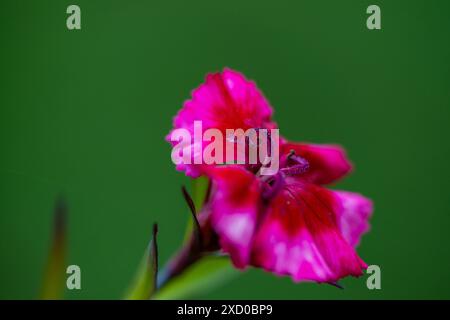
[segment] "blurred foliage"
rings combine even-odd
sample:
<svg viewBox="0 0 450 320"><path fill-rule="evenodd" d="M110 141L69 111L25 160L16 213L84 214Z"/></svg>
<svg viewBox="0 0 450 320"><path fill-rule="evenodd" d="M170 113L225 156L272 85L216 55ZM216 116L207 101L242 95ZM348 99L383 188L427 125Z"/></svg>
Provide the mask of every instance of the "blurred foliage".
<svg viewBox="0 0 450 320"><path fill-rule="evenodd" d="M140 265L134 280L127 293L125 299L130 300L146 300L150 298L156 289L156 282L158 270L158 262L157 239L156 237L157 233L157 227L158 226L154 225L152 238Z"/></svg>
<svg viewBox="0 0 450 320"><path fill-rule="evenodd" d="M42 299L54 300L63 298L63 294L65 282L65 263L67 252L67 204L63 198L59 198L55 204L54 215L53 237L46 265L40 297Z"/></svg>
<svg viewBox="0 0 450 320"><path fill-rule="evenodd" d="M232 266L229 258L225 256L210 255L203 258L188 268L181 274L173 279L164 286L154 295L153 299L165 300L166 299L186 299L194 297L201 294L204 295L229 280L238 275L239 271Z"/></svg>

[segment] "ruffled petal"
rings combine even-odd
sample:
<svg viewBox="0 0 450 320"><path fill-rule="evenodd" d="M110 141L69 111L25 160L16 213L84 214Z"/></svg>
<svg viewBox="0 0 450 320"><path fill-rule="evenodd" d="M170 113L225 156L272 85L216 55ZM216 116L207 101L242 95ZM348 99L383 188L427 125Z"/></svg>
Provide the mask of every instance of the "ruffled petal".
<svg viewBox="0 0 450 320"><path fill-rule="evenodd" d="M218 235L221 247L224 252L229 253L232 261L236 267L243 268L249 264L249 260L251 249L251 243L255 229L260 201L260 181L255 176L239 166L222 166L218 167L208 167L207 174L212 181L213 185L211 207L211 223L213 228Z"/></svg>
<svg viewBox="0 0 450 320"><path fill-rule="evenodd" d="M345 191L333 191L337 200L336 203L336 207L337 221L342 234L346 240L351 246L356 247L359 243L362 235L368 231L370 227L368 221L372 214L373 210L373 205L371 200L359 194Z"/></svg>
<svg viewBox="0 0 450 320"><path fill-rule="evenodd" d="M345 176L351 171L352 167L351 162L349 161L343 148L337 145L321 145L315 144L293 143L288 142L282 144L280 147L280 155L286 155L292 150L299 156L306 159L309 163L309 170L300 177L303 181L307 181L311 183L323 185L331 183Z"/></svg>
<svg viewBox="0 0 450 320"><path fill-rule="evenodd" d="M222 73L216 73L207 75L205 83L193 91L191 100L186 101L183 107L174 120L174 127L190 128L195 120L201 120L203 123L203 128L234 129L241 128L241 129L265 127L271 120L272 108L257 87L254 82L247 80L241 73L226 68Z"/></svg>
<svg viewBox="0 0 450 320"><path fill-rule="evenodd" d="M261 221L253 242L252 264L280 275L290 275L294 281L312 281L333 283L346 276L362 276L362 269L367 266L358 256L355 251L347 242L340 233L333 208L336 200L332 192L318 186L310 184L302 184L291 181L272 201L265 214L265 218Z"/></svg>
<svg viewBox="0 0 450 320"><path fill-rule="evenodd" d="M275 128L276 124L271 119L272 113L272 109L268 102L254 82L248 80L240 73L230 69L226 69L220 73L208 74L204 83L192 92L192 98L184 103L183 107L174 118L174 130L181 128L187 129L193 136L194 130L194 121L201 121L203 133L212 127L221 131L224 137L226 137L226 129L240 129ZM189 164L187 165L179 165L177 169L186 171L190 176L196 177L203 172L201 165ZM173 145L177 143L170 140L172 131L165 139Z"/></svg>

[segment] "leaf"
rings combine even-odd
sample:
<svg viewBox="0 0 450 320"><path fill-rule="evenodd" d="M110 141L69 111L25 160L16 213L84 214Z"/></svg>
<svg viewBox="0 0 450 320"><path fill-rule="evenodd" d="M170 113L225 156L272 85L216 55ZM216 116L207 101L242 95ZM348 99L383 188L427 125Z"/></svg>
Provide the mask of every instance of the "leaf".
<svg viewBox="0 0 450 320"><path fill-rule="evenodd" d="M65 200L61 197L56 200L54 211L54 218L53 237L50 250L45 268L42 287L40 295L40 298L46 300L53 300L62 299L65 281L65 261L67 250L67 206Z"/></svg>
<svg viewBox="0 0 450 320"><path fill-rule="evenodd" d="M182 190L183 196L185 199L190 209L192 216L192 221L191 226L193 227L193 231L191 227L191 229L193 232L193 237L194 235L196 241L196 245L200 248L202 247L202 233L201 231L199 222L197 218L197 214L195 206L193 201L191 197L184 186L183 185Z"/></svg>
<svg viewBox="0 0 450 320"><path fill-rule="evenodd" d="M204 257L185 270L184 272L171 280L157 292L156 292L152 299L164 300L171 299L185 299L190 297L208 292L239 274L239 271L232 266L229 258L225 256L210 255Z"/></svg>
<svg viewBox="0 0 450 320"><path fill-rule="evenodd" d="M192 180L191 188L192 186L192 199L195 210L198 214L201 211L207 195L209 186L209 179L205 177L200 177ZM192 233L193 223L192 219L189 219L187 223L184 239L184 242L188 242Z"/></svg>
<svg viewBox="0 0 450 320"><path fill-rule="evenodd" d="M130 287L126 295L125 300L146 300L150 298L156 289L156 281L158 269L158 261L157 238L156 239L157 231L157 226L158 225L154 224L153 229L153 233L152 238L141 262L133 282Z"/></svg>

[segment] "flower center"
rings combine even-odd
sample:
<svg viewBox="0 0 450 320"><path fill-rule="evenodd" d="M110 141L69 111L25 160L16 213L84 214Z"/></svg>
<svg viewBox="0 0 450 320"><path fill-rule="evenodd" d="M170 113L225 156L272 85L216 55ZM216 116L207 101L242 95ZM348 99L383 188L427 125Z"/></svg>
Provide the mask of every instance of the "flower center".
<svg viewBox="0 0 450 320"><path fill-rule="evenodd" d="M286 185L285 176L295 176L303 174L308 171L309 167L309 163L306 159L296 155L294 150L291 150L289 154L281 162L282 166L280 170L277 174L270 176L263 177L261 178L264 182L263 192L262 196L264 200L268 201L277 195L280 190Z"/></svg>
<svg viewBox="0 0 450 320"><path fill-rule="evenodd" d="M280 171L286 175L291 176L296 175L300 175L306 172L309 168L309 162L305 159L297 155L296 155L294 150L291 150L289 154L287 155L286 159L282 165Z"/></svg>

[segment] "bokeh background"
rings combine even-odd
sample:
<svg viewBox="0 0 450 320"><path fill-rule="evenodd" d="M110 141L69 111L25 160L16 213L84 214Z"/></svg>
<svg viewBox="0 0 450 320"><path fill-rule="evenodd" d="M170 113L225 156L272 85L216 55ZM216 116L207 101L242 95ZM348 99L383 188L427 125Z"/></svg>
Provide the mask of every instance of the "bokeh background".
<svg viewBox="0 0 450 320"><path fill-rule="evenodd" d="M341 143L357 167L354 173L335 187L361 192L372 198L376 205L371 232L364 237L358 252L366 262L379 265L382 271L382 290L366 289L366 277L344 279L344 290L310 283L294 284L289 278L279 278L252 268L215 291L197 298L312 299L432 299L450 298L450 153L448 140L450 133L450 25L448 1L316 0L280 1L99 1L23 1L3 0L0 5L0 298L37 298L51 238L54 201L60 193L66 196L69 208L69 255L66 263L79 265L82 270L82 290L65 292L68 299L120 299L132 277L150 237L152 222L159 222L160 259L164 262L181 242L188 215L179 187L190 182L180 173L176 172L170 158L170 146L163 140L171 125L172 117L207 73L229 67L239 70L256 81L276 110L275 116L283 135L293 140ZM82 8L82 31L69 31L66 27L66 6L76 3ZM372 32L366 28L366 8L371 4L380 5L382 12L382 30Z"/></svg>

